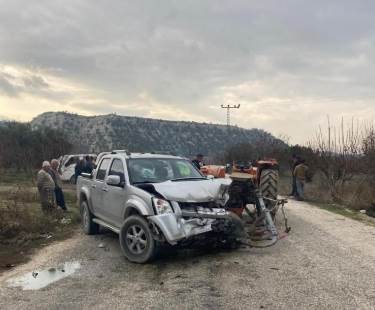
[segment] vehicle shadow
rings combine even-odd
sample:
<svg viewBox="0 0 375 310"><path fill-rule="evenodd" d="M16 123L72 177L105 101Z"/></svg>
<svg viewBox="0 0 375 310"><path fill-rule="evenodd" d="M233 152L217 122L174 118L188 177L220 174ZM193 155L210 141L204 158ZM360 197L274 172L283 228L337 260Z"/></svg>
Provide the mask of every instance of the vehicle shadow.
<svg viewBox="0 0 375 310"><path fill-rule="evenodd" d="M204 237L182 242L177 245L164 245L159 248L158 254L152 263L157 263L186 262L196 263L199 258L203 258L209 256L232 252L244 246L236 243L219 241L216 235L208 237ZM120 253L121 251L118 241L118 235L111 231L102 227L101 228L100 233L101 237L109 240L118 246Z"/></svg>

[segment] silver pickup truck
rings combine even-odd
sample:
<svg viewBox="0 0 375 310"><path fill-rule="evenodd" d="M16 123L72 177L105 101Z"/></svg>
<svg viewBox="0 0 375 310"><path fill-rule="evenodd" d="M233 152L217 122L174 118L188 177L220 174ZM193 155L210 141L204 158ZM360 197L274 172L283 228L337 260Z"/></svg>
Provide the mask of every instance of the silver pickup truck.
<svg viewBox="0 0 375 310"><path fill-rule="evenodd" d="M99 226L103 226L119 234L120 244L124 254L131 262L144 263L152 259L155 255L159 246L164 243L174 245L184 240L213 231L219 221L231 219L231 212L227 212L224 207L228 197L227 189L231 182L231 179L216 179L204 177L186 158L164 155L126 153L128 152L113 152L103 156L93 174L79 177L77 183L77 195L81 209L83 230L87 234L94 234L98 232Z"/></svg>

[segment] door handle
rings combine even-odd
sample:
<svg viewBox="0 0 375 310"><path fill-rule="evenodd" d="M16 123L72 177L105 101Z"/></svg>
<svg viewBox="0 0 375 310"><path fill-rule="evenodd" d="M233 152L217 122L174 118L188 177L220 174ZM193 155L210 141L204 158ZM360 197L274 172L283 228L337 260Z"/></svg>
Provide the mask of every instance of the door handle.
<svg viewBox="0 0 375 310"><path fill-rule="evenodd" d="M94 184L93 183L92 188L96 188L96 185Z"/></svg>
<svg viewBox="0 0 375 310"><path fill-rule="evenodd" d="M102 188L102 191L108 192L108 188Z"/></svg>

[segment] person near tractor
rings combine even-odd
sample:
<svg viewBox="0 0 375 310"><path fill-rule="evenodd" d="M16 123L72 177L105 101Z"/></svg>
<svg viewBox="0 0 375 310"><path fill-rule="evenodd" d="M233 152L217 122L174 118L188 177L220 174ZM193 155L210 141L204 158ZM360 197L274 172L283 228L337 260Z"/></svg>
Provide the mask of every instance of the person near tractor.
<svg viewBox="0 0 375 310"><path fill-rule="evenodd" d="M301 158L298 156L294 154L293 153L292 160L292 191L289 196L295 197L297 195L297 191L296 178L294 174L294 171L295 169L300 163Z"/></svg>
<svg viewBox="0 0 375 310"><path fill-rule="evenodd" d="M308 169L309 169L307 165L306 166L305 161L304 159L300 159L299 164L295 167L294 172L293 174L296 180L296 193L295 195L296 199L300 200L304 200L304 189L307 176Z"/></svg>
<svg viewBox="0 0 375 310"><path fill-rule="evenodd" d="M50 173L54 181L55 185L55 189L54 189L57 207L58 205L62 210L67 211L67 208L65 202L64 194L62 188L62 182L61 177L58 171L59 162L56 158L51 161L51 168Z"/></svg>
<svg viewBox="0 0 375 310"><path fill-rule="evenodd" d="M195 158L195 159L192 160L192 163L199 171L200 169L204 164L203 163L204 156L201 154L197 154Z"/></svg>
<svg viewBox="0 0 375 310"><path fill-rule="evenodd" d="M46 213L52 210L55 206L55 195L54 191L55 187L55 183L50 173L51 167L50 163L47 161L42 162L42 169L38 172L37 177L37 186L39 193L41 204L42 212Z"/></svg>

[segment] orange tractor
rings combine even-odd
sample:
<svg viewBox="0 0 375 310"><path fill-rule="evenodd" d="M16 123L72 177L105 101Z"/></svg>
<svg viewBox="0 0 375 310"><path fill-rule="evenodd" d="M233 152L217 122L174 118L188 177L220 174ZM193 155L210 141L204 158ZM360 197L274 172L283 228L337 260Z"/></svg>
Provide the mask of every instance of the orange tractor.
<svg viewBox="0 0 375 310"><path fill-rule="evenodd" d="M201 172L205 175L211 175L217 178L226 178L227 173L233 175L241 173L250 176L254 184L260 191L265 201L265 203L268 208L272 208L276 203L278 194L278 190L279 172L278 173L279 166L277 160L273 159L264 159L262 160L258 160L254 162L235 162L231 165L225 166L209 165L201 167Z"/></svg>
<svg viewBox="0 0 375 310"><path fill-rule="evenodd" d="M280 237L275 224L277 211L281 209L284 220L285 228L285 232L288 233L290 229L284 207L287 200L278 198L279 165L275 159L265 159L252 162L235 162L231 165L225 166L203 166L200 171L207 176L210 175L216 178L224 178L228 176L232 181L228 189L229 198L226 204L229 210L235 214L244 221L251 240L249 244L256 247L266 247L275 244Z"/></svg>

